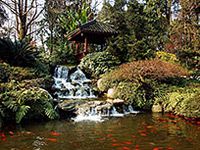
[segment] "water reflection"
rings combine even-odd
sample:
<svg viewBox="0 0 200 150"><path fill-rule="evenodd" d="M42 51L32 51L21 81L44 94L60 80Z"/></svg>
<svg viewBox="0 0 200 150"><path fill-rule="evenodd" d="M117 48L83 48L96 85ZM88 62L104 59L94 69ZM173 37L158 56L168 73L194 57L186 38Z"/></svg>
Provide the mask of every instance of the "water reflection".
<svg viewBox="0 0 200 150"><path fill-rule="evenodd" d="M189 124L182 119L172 115L150 114L139 114L136 116L129 116L122 118L112 118L104 122L86 122L58 121L54 121L46 123L32 123L23 127L23 128L10 131L11 130L7 129L1 132L0 149L4 150L28 150L26 149L35 150L82 150L116 150L136 150L134 149L143 150L159 150L163 149L168 150L172 149L177 150L200 150L200 127L195 125ZM2 134L5 134L6 138L3 140ZM11 134L13 131L13 135Z"/></svg>

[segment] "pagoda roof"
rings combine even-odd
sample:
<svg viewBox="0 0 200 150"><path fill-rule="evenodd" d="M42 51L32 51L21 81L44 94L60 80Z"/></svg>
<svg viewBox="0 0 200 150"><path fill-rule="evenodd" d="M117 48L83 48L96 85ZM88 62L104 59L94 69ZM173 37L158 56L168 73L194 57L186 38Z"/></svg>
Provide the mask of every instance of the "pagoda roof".
<svg viewBox="0 0 200 150"><path fill-rule="evenodd" d="M79 26L76 30L72 31L68 36L68 40L71 41L75 41L79 42L84 43L84 39L87 37L89 43L91 43L100 44L105 43L106 38L111 36L113 35L117 35L117 31L116 31L109 25L101 22L95 21L97 20L93 20L91 21Z"/></svg>

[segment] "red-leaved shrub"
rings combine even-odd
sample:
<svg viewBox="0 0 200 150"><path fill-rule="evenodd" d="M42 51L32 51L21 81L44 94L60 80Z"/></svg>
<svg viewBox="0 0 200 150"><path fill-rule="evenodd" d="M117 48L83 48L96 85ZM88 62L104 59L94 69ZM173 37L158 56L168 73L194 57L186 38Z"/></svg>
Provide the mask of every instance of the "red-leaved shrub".
<svg viewBox="0 0 200 150"><path fill-rule="evenodd" d="M120 80L129 80L129 81L146 79L161 80L165 79L172 78L187 76L189 75L187 70L182 67L179 65L161 61L162 60L144 60L140 61L135 61L130 63L124 64L123 64L117 69L112 72L107 76L109 76L113 79Z"/></svg>

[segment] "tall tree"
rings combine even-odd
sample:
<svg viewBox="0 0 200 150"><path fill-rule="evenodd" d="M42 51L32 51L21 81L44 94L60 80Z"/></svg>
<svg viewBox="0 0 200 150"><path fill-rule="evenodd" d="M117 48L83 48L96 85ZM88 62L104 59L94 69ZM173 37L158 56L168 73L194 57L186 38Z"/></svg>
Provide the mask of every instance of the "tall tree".
<svg viewBox="0 0 200 150"><path fill-rule="evenodd" d="M187 67L194 68L200 68L200 33L199 22L198 18L200 13L198 10L200 6L199 4L199 0L179 0L179 4L181 7L180 11L177 18L173 21L171 32L171 38L173 45L173 49L177 55L178 55L180 60L181 60L185 63Z"/></svg>
<svg viewBox="0 0 200 150"><path fill-rule="evenodd" d="M45 26L46 27L42 29L40 33L41 33L40 35L44 46L45 38L47 39L46 42L47 45L49 49L49 52L52 53L55 45L56 39L58 38L59 30L58 32L59 24L59 16L65 9L66 5L66 1L64 0L56 0L58 1L52 0L46 0L44 6L44 17L42 21L40 23L41 26Z"/></svg>
<svg viewBox="0 0 200 150"><path fill-rule="evenodd" d="M16 28L15 27L18 37L18 39L21 40L32 34L31 28L32 26L38 18L43 10L43 9L38 7L42 7L41 6L38 1L39 0L0 0L1 3L10 10L11 13L15 16Z"/></svg>
<svg viewBox="0 0 200 150"><path fill-rule="evenodd" d="M81 24L85 23L90 20L93 19L93 14L94 14L91 8L91 0L66 0L60 0L55 2L54 0L46 0L45 5L45 17L43 21L43 24L45 24L46 28L44 28L44 32L48 33L47 38L47 43L49 50L50 48L50 53L52 53L54 48L61 44L66 44L67 40L66 36L67 34L75 29Z"/></svg>

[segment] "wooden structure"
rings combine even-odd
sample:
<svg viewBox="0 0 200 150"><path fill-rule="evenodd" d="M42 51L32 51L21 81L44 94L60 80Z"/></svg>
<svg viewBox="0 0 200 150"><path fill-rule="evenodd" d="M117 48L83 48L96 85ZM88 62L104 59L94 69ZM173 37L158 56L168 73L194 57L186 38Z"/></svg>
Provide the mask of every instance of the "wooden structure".
<svg viewBox="0 0 200 150"><path fill-rule="evenodd" d="M90 21L80 26L75 30L71 32L68 36L68 40L71 41L76 44L77 56L78 57L82 57L88 53L88 46L89 44L93 44L102 45L106 43L106 39L109 37L114 36L112 35L117 35L117 32L110 26L104 23L99 22L95 20ZM80 43L83 43L84 45L84 47L82 51L80 48Z"/></svg>

